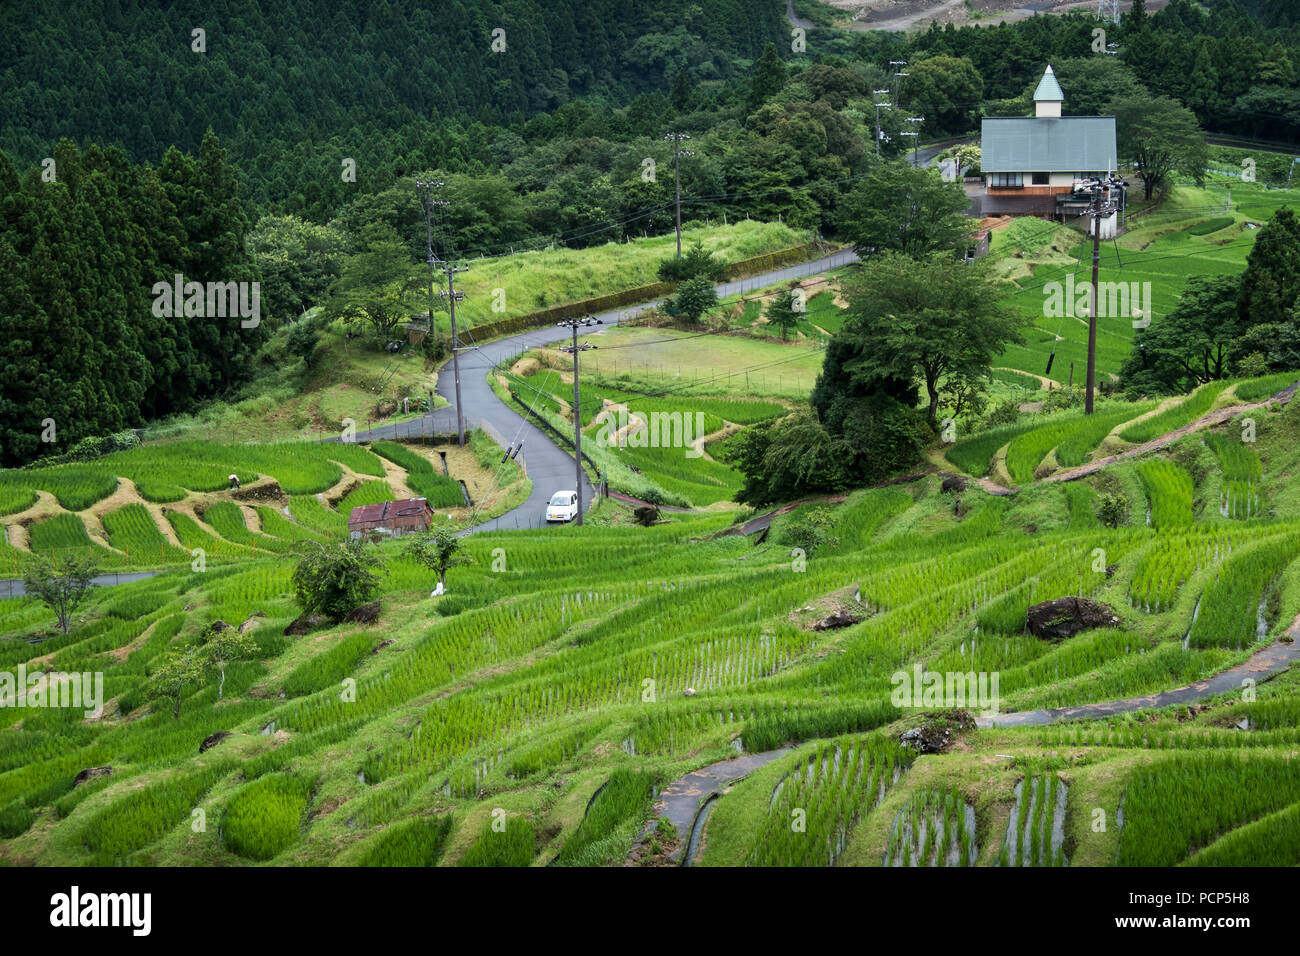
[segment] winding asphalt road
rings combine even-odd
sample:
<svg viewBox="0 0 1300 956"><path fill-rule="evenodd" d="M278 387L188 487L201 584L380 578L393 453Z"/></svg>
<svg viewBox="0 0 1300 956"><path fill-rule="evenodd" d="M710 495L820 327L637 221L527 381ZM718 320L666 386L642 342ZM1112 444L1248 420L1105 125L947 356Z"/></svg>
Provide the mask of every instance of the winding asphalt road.
<svg viewBox="0 0 1300 956"><path fill-rule="evenodd" d="M519 456L533 485L529 498L523 504L497 518L476 525L472 531L533 528L545 525L545 506L554 492L574 488L575 466L570 442L560 448L550 434L496 397L487 379L493 368L508 368L520 353L567 338L564 332L551 325L475 346L470 332L464 336L460 353L461 390L466 430L482 424L508 445L522 439L523 449ZM436 392L451 404L415 420L356 433L357 442L382 438L417 438L423 433L450 434L456 430L454 378L450 361L439 372ZM858 259L850 248L819 259L716 286L720 298L843 266ZM609 327L659 305L659 300L617 311L604 312L594 316ZM584 511L592 502L592 489L584 474L582 491Z"/></svg>

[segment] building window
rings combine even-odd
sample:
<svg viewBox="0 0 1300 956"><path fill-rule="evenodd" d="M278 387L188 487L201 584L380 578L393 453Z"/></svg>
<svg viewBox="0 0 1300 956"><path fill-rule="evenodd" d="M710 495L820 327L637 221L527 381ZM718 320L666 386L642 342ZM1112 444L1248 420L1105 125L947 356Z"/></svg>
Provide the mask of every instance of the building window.
<svg viewBox="0 0 1300 956"><path fill-rule="evenodd" d="M999 188L1019 188L1023 186L1023 174L1019 173L991 173L990 187Z"/></svg>
<svg viewBox="0 0 1300 956"><path fill-rule="evenodd" d="M1034 172L1032 175L1032 185L1049 185L1049 174L1045 172Z"/></svg>

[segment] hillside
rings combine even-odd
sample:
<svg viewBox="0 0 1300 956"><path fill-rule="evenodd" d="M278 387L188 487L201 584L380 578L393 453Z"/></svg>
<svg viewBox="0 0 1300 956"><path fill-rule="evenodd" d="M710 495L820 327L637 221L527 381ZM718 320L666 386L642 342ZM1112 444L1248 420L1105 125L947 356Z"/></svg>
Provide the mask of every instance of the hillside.
<svg viewBox="0 0 1300 956"><path fill-rule="evenodd" d="M1300 610L1297 552L1300 402L1254 412L1258 441L1244 446L1240 421L1229 421L1073 483L1030 481L1011 497L941 492L937 476L854 494L839 504L808 505L777 518L764 543L729 534L730 517L672 516L655 528L615 527L474 535L467 545L476 562L449 574L450 594L430 600L431 576L389 548L380 622L284 634L297 614L284 561L248 555L237 565L177 571L99 592L66 637L51 635L49 612L22 598L0 602L7 665L104 671L107 704L98 720L65 710L8 709L0 754L0 859L12 863L513 865L622 862L651 814L651 790L740 749L762 766L709 808L699 863L879 864L890 860L1047 864L1300 862L1294 839L1296 678L1289 673L1259 684L1252 701L1237 688L1166 708L1040 725L970 727L961 716L891 702L899 671L999 673L999 715L1134 697L1180 687L1238 666L1287 635ZM257 644L255 659L228 665L221 702L212 683L185 692L177 718L142 695L150 665L217 619L244 628ZM1070 594L1106 601L1120 621L1055 643L1022 632L1027 604ZM816 508L833 508L832 535L802 562L785 541ZM922 757L897 745L897 732L950 733L961 745ZM644 861L667 861L686 835L661 824L635 854ZM921 819L950 820L957 842L937 848L917 835ZM1128 513L1114 529L1096 520L1099 493L1123 496ZM806 836L794 841L780 822L790 806L808 808ZM845 629L815 630L811 625L837 609L861 620ZM1090 826L1094 806L1113 816L1122 800L1125 821L1098 833ZM80 771L104 765L113 772L73 786ZM1169 801L1201 807L1196 816L1164 812ZM206 833L189 826L192 806L206 810ZM504 811L504 839L490 825Z"/></svg>

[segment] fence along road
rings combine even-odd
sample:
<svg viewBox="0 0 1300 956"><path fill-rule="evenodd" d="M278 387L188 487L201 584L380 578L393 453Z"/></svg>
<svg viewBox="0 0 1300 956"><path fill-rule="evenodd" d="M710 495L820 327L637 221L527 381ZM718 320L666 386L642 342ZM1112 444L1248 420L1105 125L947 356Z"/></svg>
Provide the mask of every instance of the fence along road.
<svg viewBox="0 0 1300 956"><path fill-rule="evenodd" d="M563 331L550 325L460 350L461 390L467 429L479 421L507 441L522 439L526 473L533 483L529 498L522 504L497 518L476 525L471 531L535 528L545 524L545 507L554 491L573 489L575 473L571 442L560 448L546 431L500 400L490 386L487 375L497 365L507 366L519 353L565 339ZM422 433L454 434L456 426L454 378L449 361L440 371L436 392L450 403L416 420L357 432L356 440L416 438ZM818 259L716 286L719 298L845 266L858 258L851 248ZM657 306L662 299L596 315L605 326L611 326ZM584 509L589 509L593 500L592 487L584 473L582 493Z"/></svg>

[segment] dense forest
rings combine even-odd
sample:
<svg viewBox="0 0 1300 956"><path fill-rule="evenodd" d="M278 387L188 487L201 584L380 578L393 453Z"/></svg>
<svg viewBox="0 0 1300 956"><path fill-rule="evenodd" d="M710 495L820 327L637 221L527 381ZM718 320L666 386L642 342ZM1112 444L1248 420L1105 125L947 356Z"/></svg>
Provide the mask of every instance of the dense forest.
<svg viewBox="0 0 1300 956"><path fill-rule="evenodd" d="M441 254L468 257L559 243L579 248L672 228L672 130L688 134L693 155L681 162L684 219L751 216L854 240L889 189L866 182L878 166L920 141L972 134L982 115L1028 114L1032 89L1049 61L1067 90L1067 113L1105 112L1119 106L1181 111L1189 143L1203 130L1293 140L1300 138L1300 95L1295 90L1300 24L1283 0L1175 1L1149 17L1141 6L1108 36L1116 55L1096 53L1092 15L1040 16L996 27L934 28L912 34L812 29L801 52L793 53L783 3L585 0L457 0L426 9L383 2L177 3L147 14L107 0L76 0L49 10L11 5L0 9L0 258L12 280L0 293L0 332L8 343L1 397L0 460L13 465L37 455L39 422L52 416L62 429L57 446L192 407L246 376L264 334L324 300L350 258L406 248L413 263L424 258L425 222L412 180L421 175L446 180L434 238ZM262 280L265 328L247 329L160 318L149 311L149 286L178 272L202 282ZM1134 159L1144 117L1122 123L1121 159ZM1189 148L1169 169L1198 177L1205 155ZM877 111L875 90L891 89L896 108ZM907 138L913 112L926 116L919 137ZM889 61L908 63L901 89Z"/></svg>

